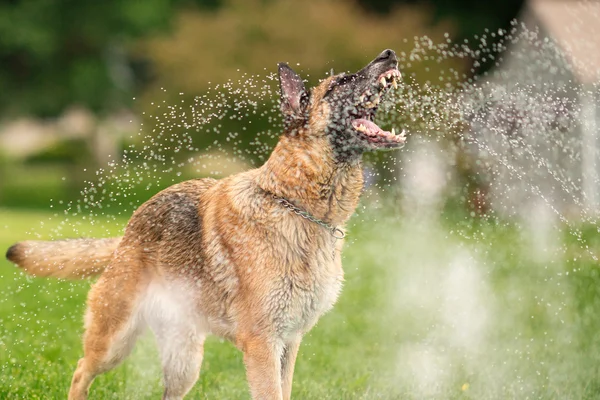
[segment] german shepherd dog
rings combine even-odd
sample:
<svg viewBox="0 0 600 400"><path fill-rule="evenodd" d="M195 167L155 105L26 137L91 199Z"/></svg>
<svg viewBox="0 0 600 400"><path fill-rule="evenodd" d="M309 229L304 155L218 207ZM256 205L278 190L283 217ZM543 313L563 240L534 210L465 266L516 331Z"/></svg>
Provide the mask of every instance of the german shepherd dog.
<svg viewBox="0 0 600 400"><path fill-rule="evenodd" d="M115 367L127 357L140 334L148 326L156 337L162 363L165 399L182 399L198 379L203 357L203 343L209 333L231 340L242 352L251 394L254 399L290 399L295 361L302 337L335 302L342 285L341 249L344 225L356 208L363 185L362 154L367 151L400 148L405 142L404 135L382 130L373 121L381 97L400 77L396 55L392 50L385 50L358 73L330 76L310 91L306 90L302 79L285 63L279 64L280 104L284 120L284 131L270 157L263 166L219 180L201 179L179 183L158 193L134 212L122 238L19 242L8 250L6 257L31 275L67 278L82 278L101 275L89 293L85 317L84 352L73 375L68 399L85 399L94 377Z"/></svg>

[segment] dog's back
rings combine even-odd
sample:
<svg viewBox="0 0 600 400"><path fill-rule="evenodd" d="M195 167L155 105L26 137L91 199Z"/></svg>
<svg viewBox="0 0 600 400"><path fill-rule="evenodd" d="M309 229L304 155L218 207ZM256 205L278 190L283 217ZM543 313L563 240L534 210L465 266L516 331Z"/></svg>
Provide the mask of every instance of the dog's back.
<svg viewBox="0 0 600 400"><path fill-rule="evenodd" d="M170 246L177 246L177 243L195 243L200 231L200 224L198 210L201 195L209 188L215 184L216 180L208 178L188 181L174 185L155 195L135 212L129 222L126 230L131 232L130 236L140 243L144 242L149 254L157 251L160 244L170 240ZM112 261L116 250L121 243L122 237L103 239L91 239L87 238L49 241L31 240L17 243L8 249L5 257L31 275L41 277L53 277L67 279L80 279L100 275Z"/></svg>
<svg viewBox="0 0 600 400"><path fill-rule="evenodd" d="M243 351L249 385L254 399L290 399L294 366L301 338L335 302L342 284L341 252L343 227L356 208L362 187L361 153L369 150L396 148L404 144L404 137L382 130L372 121L381 95L399 75L395 53L387 49L357 74L328 77L310 92L305 89L302 79L283 63L279 67L281 102L285 131L267 162L259 168L220 180L204 179L180 183L161 192L142 205L132 216L123 238L50 242L24 242L11 248L7 256L29 272L47 276L82 277L103 272L89 294L85 320L84 355L74 372L69 399L84 399L94 378L119 364L130 352L139 334L149 325L157 339L162 362L166 399L181 399L197 380L202 360L204 339L210 332L229 338Z"/></svg>

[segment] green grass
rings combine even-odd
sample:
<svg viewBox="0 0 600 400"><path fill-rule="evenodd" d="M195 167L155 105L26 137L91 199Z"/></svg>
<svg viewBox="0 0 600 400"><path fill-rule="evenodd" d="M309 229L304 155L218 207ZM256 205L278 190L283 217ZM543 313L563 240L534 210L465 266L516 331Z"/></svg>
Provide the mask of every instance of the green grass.
<svg viewBox="0 0 600 400"><path fill-rule="evenodd" d="M389 218L381 211L372 210L358 215L350 232L344 262L347 283L335 309L323 317L302 343L294 381L294 399L523 399L527 398L562 399L600 399L600 273L587 250L568 238L538 255L526 229L514 224L496 224L470 220L438 223L419 218ZM46 399L65 398L75 364L81 356L82 315L90 281L65 282L26 277L6 261L0 259L0 399ZM90 399L144 399L161 397L160 364L151 334L141 339L131 357L121 366L93 382ZM0 249L27 238L119 234L126 221L107 219L91 224L85 219L71 217L63 224L63 216L40 212L0 210ZM231 344L213 337L207 341L201 376L188 398L249 399L241 355ZM597 244L599 239L592 229L585 239Z"/></svg>

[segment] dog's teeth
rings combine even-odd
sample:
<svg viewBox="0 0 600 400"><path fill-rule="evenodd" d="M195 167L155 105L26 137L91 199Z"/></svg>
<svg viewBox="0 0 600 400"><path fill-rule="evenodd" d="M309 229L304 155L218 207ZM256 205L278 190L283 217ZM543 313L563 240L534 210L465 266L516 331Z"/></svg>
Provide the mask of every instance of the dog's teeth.
<svg viewBox="0 0 600 400"><path fill-rule="evenodd" d="M396 135L395 130L393 127L391 130L391 134L394 135Z"/></svg>
<svg viewBox="0 0 600 400"><path fill-rule="evenodd" d="M363 132L366 132L366 128L363 124L359 124L356 128L356 130Z"/></svg>
<svg viewBox="0 0 600 400"><path fill-rule="evenodd" d="M396 88L397 90L398 86L396 79L392 79L392 85L395 90Z"/></svg>
<svg viewBox="0 0 600 400"><path fill-rule="evenodd" d="M382 87L386 87L387 84L385 76L382 76L379 81Z"/></svg>
<svg viewBox="0 0 600 400"><path fill-rule="evenodd" d="M360 96L360 102L363 103L364 103L366 99L366 95L364 94Z"/></svg>

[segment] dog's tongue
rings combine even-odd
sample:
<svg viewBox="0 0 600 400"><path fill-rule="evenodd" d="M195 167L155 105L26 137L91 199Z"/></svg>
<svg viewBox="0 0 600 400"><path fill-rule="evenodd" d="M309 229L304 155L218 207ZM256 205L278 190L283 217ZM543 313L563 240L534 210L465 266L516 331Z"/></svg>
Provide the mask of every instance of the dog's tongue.
<svg viewBox="0 0 600 400"><path fill-rule="evenodd" d="M404 141L404 135L396 135L391 132L382 130L381 128L371 121L367 119L360 118L352 121L353 127L358 131L370 137L375 138L386 138L384 139L400 142Z"/></svg>

